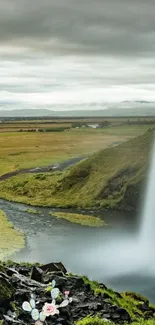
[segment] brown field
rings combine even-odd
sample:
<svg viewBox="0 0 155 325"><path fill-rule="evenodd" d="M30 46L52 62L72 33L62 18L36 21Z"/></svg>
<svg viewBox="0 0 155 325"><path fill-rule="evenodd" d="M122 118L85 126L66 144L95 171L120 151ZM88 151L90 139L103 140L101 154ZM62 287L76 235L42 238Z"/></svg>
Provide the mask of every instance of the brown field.
<svg viewBox="0 0 155 325"><path fill-rule="evenodd" d="M59 132L41 133L39 132L8 132L0 133L0 175L12 171L19 169L41 166L45 166L68 159L86 154L90 154L101 149L116 145L145 132L152 126L148 125L133 125L129 126L123 125L122 126L108 127L101 129L82 128Z"/></svg>
<svg viewBox="0 0 155 325"><path fill-rule="evenodd" d="M72 124L67 122L68 123L45 123L37 122L39 123L29 122L20 122L22 123L16 122L12 123L12 122L10 123L1 123L0 126L0 132L17 132L22 130L23 131L32 130L43 129L54 128L52 129L61 128L71 128Z"/></svg>

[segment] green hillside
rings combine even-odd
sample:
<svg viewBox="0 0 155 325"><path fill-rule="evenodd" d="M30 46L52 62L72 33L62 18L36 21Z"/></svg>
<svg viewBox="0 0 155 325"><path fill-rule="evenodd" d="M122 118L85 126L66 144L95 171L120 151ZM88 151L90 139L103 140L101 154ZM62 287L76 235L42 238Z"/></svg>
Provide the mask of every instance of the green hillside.
<svg viewBox="0 0 155 325"><path fill-rule="evenodd" d="M0 196L15 201L28 203L34 205L69 207L96 208L100 208L104 207L115 208L124 210L135 209L139 198L142 186L147 169L154 131L150 130L142 135L116 147L106 149L94 154L84 161L80 162L69 170L61 173L21 175L0 183Z"/></svg>

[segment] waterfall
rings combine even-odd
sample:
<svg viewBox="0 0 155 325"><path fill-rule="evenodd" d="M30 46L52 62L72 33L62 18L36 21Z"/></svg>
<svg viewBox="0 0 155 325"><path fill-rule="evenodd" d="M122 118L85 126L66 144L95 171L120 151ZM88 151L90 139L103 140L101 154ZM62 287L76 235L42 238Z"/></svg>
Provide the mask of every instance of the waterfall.
<svg viewBox="0 0 155 325"><path fill-rule="evenodd" d="M154 250L155 234L155 141L154 141L149 172L148 178L148 182L146 188L144 205L142 213L140 231L140 238L142 244L147 246L145 247L148 249L150 249L150 251Z"/></svg>

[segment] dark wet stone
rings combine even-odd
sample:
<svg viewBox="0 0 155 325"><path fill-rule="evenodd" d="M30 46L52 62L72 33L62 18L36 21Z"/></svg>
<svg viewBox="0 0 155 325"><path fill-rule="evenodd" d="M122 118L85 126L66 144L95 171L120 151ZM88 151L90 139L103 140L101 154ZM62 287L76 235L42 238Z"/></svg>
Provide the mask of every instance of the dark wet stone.
<svg viewBox="0 0 155 325"><path fill-rule="evenodd" d="M110 319L111 317L110 313L103 313L103 317L107 319Z"/></svg>
<svg viewBox="0 0 155 325"><path fill-rule="evenodd" d="M114 319L118 318L116 319L121 319L126 321L130 321L131 320L130 316L126 310L125 309L116 307L114 314L112 316L113 320Z"/></svg>
<svg viewBox="0 0 155 325"><path fill-rule="evenodd" d="M20 274L27 276L29 275L30 269L28 268L29 267L23 266L19 268L18 271Z"/></svg>
<svg viewBox="0 0 155 325"><path fill-rule="evenodd" d="M89 284L85 284L82 278L78 276L73 276L65 275L62 270L61 270L56 267L56 271L47 271L51 268L55 267L56 263L47 264L43 269L36 265L34 266L26 267L26 269L16 266L15 269L11 268L5 268L3 272L0 273L0 284L2 284L1 289L5 286L9 288L7 295L2 299L2 294L5 291L0 292L0 300L3 304L0 304L0 319L4 319L4 325L19 324L32 325L32 320L30 314L23 311L22 308L22 303L25 301L29 301L32 293L33 293L37 302L38 302L37 307L41 312L41 310L45 302L51 302L51 298L50 291L46 291L47 286L51 285L52 280L56 280L56 287L58 287L63 294L66 291L70 291L70 295L73 299L72 303L65 307L60 309L60 314L47 318L46 323L48 325L73 325L78 320L90 315L95 316L99 314L101 318L104 318L111 321L115 324L120 325L131 322L131 318L126 310L113 304L112 299L108 293L108 289L103 284L99 284L100 288L107 289L107 293L95 296L95 295ZM144 319L148 319L153 316L155 311L154 308L150 308L147 300L141 303L136 307L143 312L142 313ZM116 296L123 299L120 294L115 293ZM60 304L61 299L56 303ZM14 306L17 307L17 313L15 308Z"/></svg>
<svg viewBox="0 0 155 325"><path fill-rule="evenodd" d="M34 266L32 270L31 279L36 280L34 281L42 282L43 278L43 270L38 267Z"/></svg>
<svg viewBox="0 0 155 325"><path fill-rule="evenodd" d="M52 273L43 274L43 281L45 284L51 282L53 281L51 280L55 280L56 282L56 287L58 287L61 291L61 288L65 288L66 286L67 281L66 277L62 276L62 274L59 276L56 272L56 275L53 271ZM67 291L67 288L66 289Z"/></svg>
<svg viewBox="0 0 155 325"><path fill-rule="evenodd" d="M150 309L148 300L147 302L146 300L144 303L139 305L139 309L144 312L147 311L151 310Z"/></svg>
<svg viewBox="0 0 155 325"><path fill-rule="evenodd" d="M63 264L60 262L58 263L51 263L44 265L40 267L43 271L48 272L53 272L62 271L65 275L67 272L67 271Z"/></svg>

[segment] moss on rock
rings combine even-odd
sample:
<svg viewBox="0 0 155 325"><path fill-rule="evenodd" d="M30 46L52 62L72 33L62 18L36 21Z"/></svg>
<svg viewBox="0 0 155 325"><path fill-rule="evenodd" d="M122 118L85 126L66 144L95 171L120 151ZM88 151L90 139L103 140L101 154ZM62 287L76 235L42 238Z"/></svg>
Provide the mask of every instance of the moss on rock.
<svg viewBox="0 0 155 325"><path fill-rule="evenodd" d="M108 323L112 325L113 324L112 322L108 322L108 321L102 318L101 318L98 316L94 317L88 316L76 322L75 325L108 325Z"/></svg>
<svg viewBox="0 0 155 325"><path fill-rule="evenodd" d="M93 317L90 316L86 317L76 322L75 325L105 325L109 323L109 324L113 325L115 323L109 322L106 321L108 320L105 320L97 316L98 317ZM145 320L140 318L130 324L131 325L155 325L155 319Z"/></svg>
<svg viewBox="0 0 155 325"><path fill-rule="evenodd" d="M149 300L139 294L137 294L130 292L120 293L120 294L110 289L103 285L100 285L98 282L94 281L90 281L87 277L83 277L84 283L88 285L89 284L91 289L93 290L95 295L102 295L108 301L114 305L127 311L133 321L134 320L138 318L136 317L143 317L144 314L141 308L142 304L147 301ZM153 306L149 305L149 302L148 305L152 310L153 312Z"/></svg>
<svg viewBox="0 0 155 325"><path fill-rule="evenodd" d="M12 296L15 291L15 290L12 286L6 279L1 276L0 277L0 303L1 303L7 300L11 299Z"/></svg>

